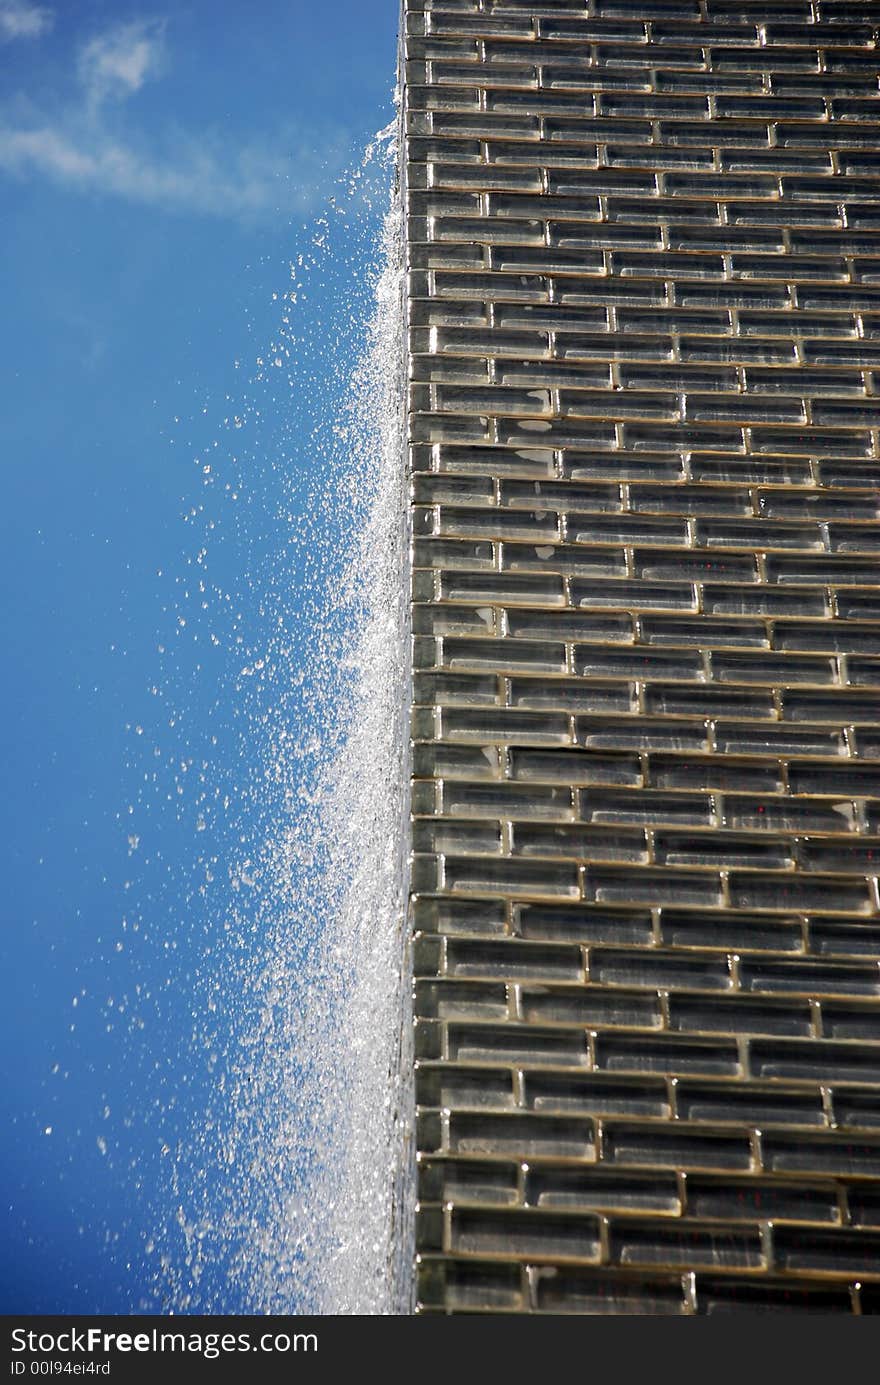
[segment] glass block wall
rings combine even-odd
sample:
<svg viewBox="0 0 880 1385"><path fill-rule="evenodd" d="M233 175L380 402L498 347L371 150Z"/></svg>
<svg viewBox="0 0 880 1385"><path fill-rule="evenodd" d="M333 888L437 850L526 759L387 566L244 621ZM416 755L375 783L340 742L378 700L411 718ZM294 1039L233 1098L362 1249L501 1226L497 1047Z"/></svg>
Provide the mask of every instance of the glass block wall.
<svg viewBox="0 0 880 1385"><path fill-rule="evenodd" d="M880 4L835 0L405 0L404 155L408 218L414 654L412 823L419 1171L418 1312L511 1313L880 1312L880 509L878 448L880 359Z"/></svg>

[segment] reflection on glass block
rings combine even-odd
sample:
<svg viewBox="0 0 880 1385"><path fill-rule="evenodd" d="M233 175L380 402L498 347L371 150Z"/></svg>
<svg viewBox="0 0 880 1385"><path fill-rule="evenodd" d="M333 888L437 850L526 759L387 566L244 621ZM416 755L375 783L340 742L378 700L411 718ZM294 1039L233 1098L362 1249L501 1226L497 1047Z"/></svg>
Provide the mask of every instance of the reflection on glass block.
<svg viewBox="0 0 880 1385"><path fill-rule="evenodd" d="M413 554L412 865L418 1116L420 1308L424 1312L708 1315L729 1312L880 1313L880 825L880 485L876 396L880 353L880 100L874 19L853 0L781 0L772 9L743 0L407 0L407 237Z"/></svg>

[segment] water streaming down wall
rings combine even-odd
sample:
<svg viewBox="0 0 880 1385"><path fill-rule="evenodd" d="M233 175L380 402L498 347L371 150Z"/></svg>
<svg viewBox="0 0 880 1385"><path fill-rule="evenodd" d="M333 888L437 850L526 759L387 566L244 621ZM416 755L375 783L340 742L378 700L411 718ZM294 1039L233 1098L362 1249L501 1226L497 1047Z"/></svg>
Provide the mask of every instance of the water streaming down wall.
<svg viewBox="0 0 880 1385"><path fill-rule="evenodd" d="M382 253L384 259L369 347L355 379L357 446L374 455L375 493L350 578L368 594L369 608L353 654L358 672L345 740L332 777L325 827L335 842L333 873L344 882L342 908L326 939L320 976L332 975L333 960L345 951L352 970L345 1004L325 1030L316 1072L322 1084L326 1064L337 1064L330 1156L338 1171L319 1180L317 1214L322 1217L330 1190L333 1239L317 1267L322 1283L322 1311L334 1313L397 1313L410 1311L412 1291L412 1237L414 1156L409 932L408 928L410 727L409 527L405 462L405 309L403 209L400 182L396 180L391 208L385 220ZM320 977L308 1004L317 1011L323 987Z"/></svg>
<svg viewBox="0 0 880 1385"><path fill-rule="evenodd" d="M275 1033L271 1003L264 1012L267 1027L255 1079L270 1098L257 1147L262 1167L277 1181L276 1225L268 1232L269 1256L256 1255L243 1269L259 1283L258 1300L265 1311L289 1310L291 1289L310 1285L306 1305L324 1314L406 1312L411 1296L411 1141L410 969L405 914L408 884L409 679L408 528L404 469L403 226L399 188L396 183L380 246L375 315L368 328L366 349L353 378L345 437L347 477L360 488L361 525L330 598L335 618L346 611L345 629L324 647L321 669L309 669L310 680L329 679L328 723L309 808L299 807L294 829L268 842L275 951L256 984L294 1008L296 1019ZM288 1045L299 1075L295 1094L277 1088L272 1065ZM304 924L314 943L306 962L299 947ZM336 684L341 661L347 669L346 695L340 700ZM295 1193L305 1162L311 1169L302 1194ZM273 919L284 901L280 926Z"/></svg>
<svg viewBox="0 0 880 1385"><path fill-rule="evenodd" d="M736 1312L880 1313L880 737L880 549L878 74L878 6L836 0L405 0L414 559L413 864L419 1125L419 1312L708 1314Z"/></svg>
<svg viewBox="0 0 880 1385"><path fill-rule="evenodd" d="M143 889L126 925L136 949L129 994L112 1000L114 1013L131 1014L130 1065L138 1075L126 1124L144 1123L143 1150L130 1161L137 1190L148 1184L158 1134L160 1184L145 1252L155 1268L153 1292L131 1306L144 1311L371 1314L408 1312L412 1286L412 1083L410 969L407 939L410 648L408 595L409 527L405 477L404 232L395 122L370 146L362 166L344 179L310 234L310 254L298 256L280 300L278 336L258 353L259 371L230 409L228 439L194 458L207 490L185 516L198 535L171 608L177 633L208 647L195 664L164 672L155 689L165 729L146 727L142 744L169 769L150 769L130 819L133 849L152 850L149 871L174 876L172 845L151 848L165 801L188 850L199 849L184 905ZM208 678L208 656L229 649L234 675L218 673L218 702L196 717L194 687ZM162 1035L192 1030L177 1052L148 1061ZM213 574L224 542L232 550L226 589ZM306 292L321 303L306 322L296 314Z"/></svg>
<svg viewBox="0 0 880 1385"><path fill-rule="evenodd" d="M280 935L272 980L298 997L299 1021L274 1041L291 1044L301 1076L289 1122L282 1116L286 1096L276 1090L259 1151L265 1167L285 1168L292 1187L300 1180L295 1164L307 1156L314 1166L303 1197L287 1199L279 1186L280 1247L260 1267L262 1304L277 1311L289 1305L290 1270L298 1263L312 1287L313 1306L322 1313L388 1313L409 1304L409 1257L395 1254L407 1238L400 1210L412 1205L397 1185L406 1178L411 1066L406 1042L409 968L404 918L407 884L405 825L408 801L408 688L409 666L407 592L408 531L403 470L402 218L398 188L385 221L375 315L355 378L347 434L351 473L370 498L359 506L365 522L332 600L335 608L352 612L342 649L335 643L322 673L332 680L341 655L350 670L345 702L332 707L334 729L310 810L297 816L296 839L273 844L275 884L292 877L291 932ZM316 943L306 968L296 952L296 932L308 911ZM296 856L303 851L321 867L315 876ZM260 1080L271 1081L263 1054Z"/></svg>

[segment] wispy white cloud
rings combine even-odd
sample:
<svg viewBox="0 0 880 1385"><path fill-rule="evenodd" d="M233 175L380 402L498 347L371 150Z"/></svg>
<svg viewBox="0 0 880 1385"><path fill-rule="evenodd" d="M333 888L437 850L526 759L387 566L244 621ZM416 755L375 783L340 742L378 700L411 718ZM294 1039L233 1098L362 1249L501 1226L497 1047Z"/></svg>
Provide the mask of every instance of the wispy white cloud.
<svg viewBox="0 0 880 1385"><path fill-rule="evenodd" d="M0 124L0 170L17 176L41 175L70 188L119 196L138 203L254 222L270 215L308 213L329 182L326 162L336 169L342 164L345 150L341 141L321 156L300 157L295 169L288 154L280 148L244 147L233 149L213 138L179 138L173 154L161 159L95 129L83 127L76 136L52 123L25 129Z"/></svg>
<svg viewBox="0 0 880 1385"><path fill-rule="evenodd" d="M221 130L186 131L153 114L143 129L125 100L167 70L166 21L153 19L114 25L84 42L77 51L71 96L36 102L23 91L0 107L0 173L23 178L38 177L80 192L108 195L159 208L253 222L283 215L308 215L325 197L329 185L351 154L343 129L309 130L276 127L260 143L237 143ZM25 0L0 0L0 14L25 12Z"/></svg>
<svg viewBox="0 0 880 1385"><path fill-rule="evenodd" d="M39 37L52 27L54 20L54 13L46 7L27 3L27 0L0 0L0 42Z"/></svg>
<svg viewBox="0 0 880 1385"><path fill-rule="evenodd" d="M112 98L121 99L139 90L148 79L161 74L166 58L164 20L139 20L116 26L90 39L80 48L77 65L78 75L91 103L97 104Z"/></svg>

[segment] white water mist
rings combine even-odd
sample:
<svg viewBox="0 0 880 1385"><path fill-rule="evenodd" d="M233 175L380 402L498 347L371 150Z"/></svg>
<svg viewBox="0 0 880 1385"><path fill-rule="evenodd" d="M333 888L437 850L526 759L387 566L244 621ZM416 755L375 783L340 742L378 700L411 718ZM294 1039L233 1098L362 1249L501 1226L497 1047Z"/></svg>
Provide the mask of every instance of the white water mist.
<svg viewBox="0 0 880 1385"><path fill-rule="evenodd" d="M185 587L202 597L201 636L237 652L238 672L219 701L233 697L237 763L221 763L221 751L181 757L173 773L178 817L199 831L198 880L188 894L205 936L200 963L177 984L191 989L191 1049L203 1069L204 1109L190 1096L186 1130L170 1079L153 1080L154 1125L171 1131L161 1150L172 1216L159 1204L147 1249L156 1267L156 1301L165 1311L360 1314L410 1312L412 1130L410 983L406 920L409 747L409 544L404 431L405 363L403 212L396 180L396 127L381 132L348 184L348 206L357 206L365 173L373 177L373 199L394 180L379 246L349 248L346 269L357 289L341 329L327 330L325 379L297 372L303 329L314 357L318 327L301 328L295 304L309 287L309 259L300 254L282 297L282 329L257 360L262 372L275 368L268 397L257 373L249 397L231 406L228 435L238 449L222 495L237 499L263 468L277 489L271 506L251 498L246 516L237 520L239 547L250 555L246 580L252 613L230 616L237 601L209 580L222 474L222 448L200 466L214 492L188 516L202 535ZM333 419L322 418L304 443L299 415L289 426L290 454L315 453L308 468L278 477L285 458L269 463L259 441L267 410L285 408L283 381L295 392L317 391L319 411L334 401ZM313 234L310 264L325 263L340 215L353 243L369 220L334 203ZM158 686L176 734L187 719L186 690ZM148 901L135 927L156 938ZM144 790L134 819L152 809ZM361 352L352 375L349 351L355 341ZM188 624L179 601L176 624Z"/></svg>
<svg viewBox="0 0 880 1385"><path fill-rule="evenodd" d="M332 595L332 613L313 606L312 618L324 623L324 635L312 645L313 718L323 721L324 740L305 795L299 793L291 824L276 823L260 849L257 868L264 882L256 901L266 955L246 983L263 1000L259 1028L252 1038L258 1057L239 1073L234 1101L259 1104L256 1148L263 1178L272 1180L272 1231L247 1246L239 1271L263 1311L281 1311L289 1299L290 1275L302 1267L318 1312L367 1314L400 1311L409 1293L392 1272L401 1228L396 1200L411 1119L403 1020L409 1002L405 915L409 729L408 546L403 423L402 223L397 195L384 224L375 312L342 426L344 466L335 483L357 485L363 522ZM280 782L295 784L303 764L285 729L279 726L270 769ZM300 1192L293 1192L302 1181L304 1155L312 1168ZM301 946L312 939L307 961Z"/></svg>

